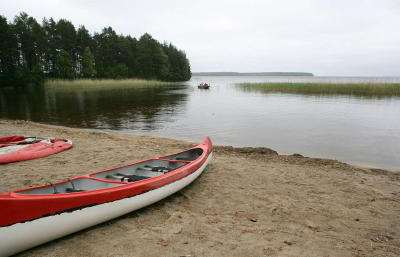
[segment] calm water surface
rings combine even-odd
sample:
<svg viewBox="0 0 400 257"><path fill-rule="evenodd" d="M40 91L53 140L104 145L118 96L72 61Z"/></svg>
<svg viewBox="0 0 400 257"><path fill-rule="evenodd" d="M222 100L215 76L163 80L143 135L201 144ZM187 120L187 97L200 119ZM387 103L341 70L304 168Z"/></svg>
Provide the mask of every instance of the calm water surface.
<svg viewBox="0 0 400 257"><path fill-rule="evenodd" d="M199 142L205 135L210 135L216 144L239 146L262 146L271 148L285 154L298 153L309 156L337 159L345 162L372 167L400 170L400 97L382 98L351 96L276 94L269 94L239 89L233 84L241 82L272 81L306 82L311 80L318 82L400 82L400 78L330 78L256 77L193 77L191 81L178 85L146 89L122 89L60 90L56 89L24 90L0 90L0 118L13 119L22 119L73 127L118 131L123 133L167 137ZM199 90L196 85L203 81L211 83L211 90Z"/></svg>

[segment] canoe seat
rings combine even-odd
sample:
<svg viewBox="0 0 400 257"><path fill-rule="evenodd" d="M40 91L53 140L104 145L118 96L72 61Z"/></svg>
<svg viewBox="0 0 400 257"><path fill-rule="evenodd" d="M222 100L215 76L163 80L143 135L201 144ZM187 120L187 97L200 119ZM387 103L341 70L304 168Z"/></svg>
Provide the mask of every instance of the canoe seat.
<svg viewBox="0 0 400 257"><path fill-rule="evenodd" d="M155 172L164 172L162 173L168 172L174 169L171 168L162 166L154 166L146 165L143 167L138 167L138 169L147 170Z"/></svg>
<svg viewBox="0 0 400 257"><path fill-rule="evenodd" d="M106 178L117 179L122 181L127 180L127 182L132 182L141 180L149 178L150 177L144 176L134 175L130 175L121 173L117 173L114 175L107 175Z"/></svg>
<svg viewBox="0 0 400 257"><path fill-rule="evenodd" d="M82 192L86 190L81 190L73 188L67 188L64 190L68 193L75 192Z"/></svg>
<svg viewBox="0 0 400 257"><path fill-rule="evenodd" d="M139 181L145 179L150 178L146 176L133 175L129 175L118 173L116 174L121 176L121 181L127 180L129 182Z"/></svg>

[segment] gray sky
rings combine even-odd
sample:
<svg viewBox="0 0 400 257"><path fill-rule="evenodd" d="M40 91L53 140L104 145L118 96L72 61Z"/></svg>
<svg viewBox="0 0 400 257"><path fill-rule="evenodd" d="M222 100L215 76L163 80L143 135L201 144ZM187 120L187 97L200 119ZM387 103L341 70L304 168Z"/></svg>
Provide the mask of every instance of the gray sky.
<svg viewBox="0 0 400 257"><path fill-rule="evenodd" d="M242 1L200 0L163 0L97 0L1 0L0 13L10 21L18 14L23 11L34 17L40 22L44 17L57 19L64 18L71 21L75 26L84 25L92 33L101 31L103 27L110 26L118 33L139 37L146 32L161 42L166 41L170 42L187 53L193 71L236 71L240 72L275 71L305 71L324 76L334 75L349 76L400 76L400 0L302 0L250 0Z"/></svg>

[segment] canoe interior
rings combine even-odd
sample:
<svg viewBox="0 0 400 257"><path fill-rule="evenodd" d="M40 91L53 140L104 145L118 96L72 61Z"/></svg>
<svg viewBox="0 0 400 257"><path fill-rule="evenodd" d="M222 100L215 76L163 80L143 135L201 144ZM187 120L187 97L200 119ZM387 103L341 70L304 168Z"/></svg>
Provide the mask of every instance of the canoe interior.
<svg viewBox="0 0 400 257"><path fill-rule="evenodd" d="M203 150L199 148L196 148L191 150L176 154L162 157L162 159L175 160L191 161L195 160L201 156L203 152Z"/></svg>
<svg viewBox="0 0 400 257"><path fill-rule="evenodd" d="M23 194L55 194L76 193L86 191L98 190L118 186L124 185L124 184L138 181L163 175L169 172L182 167L199 158L202 154L204 150L197 148L184 152L142 162L119 168L93 173L88 176L75 178L63 182L25 190L16 191L16 193Z"/></svg>
<svg viewBox="0 0 400 257"><path fill-rule="evenodd" d="M36 137L31 137L15 136L13 137L8 137L10 140L5 140L8 138L0 138L0 155L11 154L9 153L15 152L30 145L32 145L39 142L42 142L50 144L52 143L50 138Z"/></svg>
<svg viewBox="0 0 400 257"><path fill-rule="evenodd" d="M26 147L28 145L11 145L13 146L0 147L0 155L11 154L9 153L15 152L21 149Z"/></svg>
<svg viewBox="0 0 400 257"><path fill-rule="evenodd" d="M118 183L111 183L84 178L77 178L66 182L50 185L43 187L24 191L18 192L21 194L56 194L65 193L82 192L80 190L84 191L95 190L117 186L122 185Z"/></svg>
<svg viewBox="0 0 400 257"><path fill-rule="evenodd" d="M115 169L107 172L102 172L91 176L100 179L105 179L117 181L121 181L127 180L131 177L131 180L135 179L139 180L152 177L156 177L164 174L168 172L176 169L188 164L189 163L183 162L174 162L158 160L150 160L152 161L147 161L136 165L132 165L127 167ZM133 182L132 180L127 182ZM137 176L137 178L134 177Z"/></svg>

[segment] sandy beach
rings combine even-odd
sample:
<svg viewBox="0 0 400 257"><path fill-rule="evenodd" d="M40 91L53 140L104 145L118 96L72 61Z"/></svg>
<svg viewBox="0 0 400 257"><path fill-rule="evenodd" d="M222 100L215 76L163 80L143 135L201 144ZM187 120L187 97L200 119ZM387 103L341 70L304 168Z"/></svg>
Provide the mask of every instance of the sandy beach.
<svg viewBox="0 0 400 257"><path fill-rule="evenodd" d="M162 201L119 218L26 251L17 256L175 256L308 256L400 256L400 172L357 167L333 160L308 158L297 154L289 155L279 155L269 148L237 148L226 146L215 146L215 158L202 175L192 185ZM161 155L184 150L201 142L184 142L171 139L113 134L20 121L0 120L0 137L12 135L32 135L70 138L75 145L72 149L44 158L0 166L0 193L58 181L98 170L120 166Z"/></svg>

